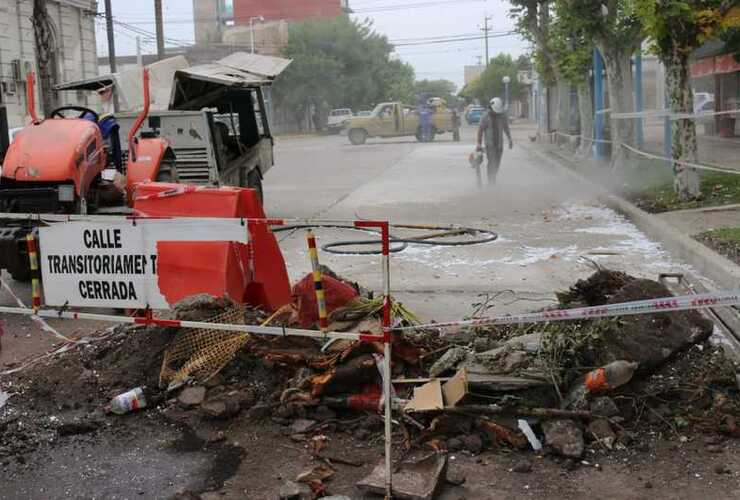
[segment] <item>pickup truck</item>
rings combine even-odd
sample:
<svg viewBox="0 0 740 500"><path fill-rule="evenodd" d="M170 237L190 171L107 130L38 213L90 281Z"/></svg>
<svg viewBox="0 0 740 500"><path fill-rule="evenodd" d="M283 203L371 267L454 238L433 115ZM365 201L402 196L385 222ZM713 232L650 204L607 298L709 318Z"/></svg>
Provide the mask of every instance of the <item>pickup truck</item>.
<svg viewBox="0 0 740 500"><path fill-rule="evenodd" d="M356 117L349 119L346 123L348 138L353 145L360 145L365 143L368 138L375 137L385 138L392 137L415 136L419 142L423 140L420 124L419 111L417 107L405 105L399 102L379 103L372 112L370 116ZM455 141L459 141L460 137L459 126L459 119L450 111L446 109L442 111L434 111L432 118L432 135L426 140L433 140L435 135L451 132Z"/></svg>

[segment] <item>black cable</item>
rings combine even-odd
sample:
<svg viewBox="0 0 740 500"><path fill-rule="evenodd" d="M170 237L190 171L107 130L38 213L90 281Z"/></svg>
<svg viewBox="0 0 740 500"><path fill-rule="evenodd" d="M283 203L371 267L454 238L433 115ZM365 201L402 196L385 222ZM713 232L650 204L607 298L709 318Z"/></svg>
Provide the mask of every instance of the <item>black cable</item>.
<svg viewBox="0 0 740 500"><path fill-rule="evenodd" d="M425 235L415 238L403 238L390 234L390 240L391 245L390 252L395 253L405 250L409 244L416 244L432 246L467 246L492 242L498 239L498 234L489 230L456 226L439 226L395 225L391 224L390 228L440 231L447 232L451 236L466 234L471 236L480 235L485 235L478 239L462 241L450 241L439 239L445 237L445 233ZM381 241L377 239L371 240L355 240L339 241L322 245L322 250L329 253L343 255L373 255L382 254L381 250L338 250L337 248L352 246L359 246L380 245ZM370 228L361 228L351 225L334 224L330 225L297 224L293 225L276 227L271 230L275 232L292 231L299 229L318 228L325 228L344 229L374 233L380 236L380 231Z"/></svg>

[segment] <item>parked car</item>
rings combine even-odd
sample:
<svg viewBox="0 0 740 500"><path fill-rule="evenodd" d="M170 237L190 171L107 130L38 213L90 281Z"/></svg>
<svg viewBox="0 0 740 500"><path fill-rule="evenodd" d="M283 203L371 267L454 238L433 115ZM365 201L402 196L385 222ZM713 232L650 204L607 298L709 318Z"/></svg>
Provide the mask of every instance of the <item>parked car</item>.
<svg viewBox="0 0 740 500"><path fill-rule="evenodd" d="M465 115L466 121L469 125L478 124L485 112L485 109L482 107L471 107Z"/></svg>
<svg viewBox="0 0 740 500"><path fill-rule="evenodd" d="M330 133L339 133L343 127L346 121L353 117L352 109L346 108L340 108L338 109L334 109L330 111L327 122L327 127Z"/></svg>

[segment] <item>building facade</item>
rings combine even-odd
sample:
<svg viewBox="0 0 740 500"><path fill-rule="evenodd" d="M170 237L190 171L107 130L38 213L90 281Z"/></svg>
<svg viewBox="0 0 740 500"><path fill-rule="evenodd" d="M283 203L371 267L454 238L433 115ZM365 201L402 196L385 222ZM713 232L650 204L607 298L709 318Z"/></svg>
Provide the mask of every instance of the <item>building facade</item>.
<svg viewBox="0 0 740 500"><path fill-rule="evenodd" d="M343 13L348 6L346 1L340 0L304 0L300 1L290 0L233 0L234 25L249 25L249 19L256 16L262 16L267 20L275 20L298 21L313 18L334 18Z"/></svg>
<svg viewBox="0 0 740 500"><path fill-rule="evenodd" d="M1 99L6 108L10 128L21 127L27 122L27 111L25 76L32 71L38 73L35 46L35 40L32 22L33 2L29 0L1 0L0 5L0 89ZM51 71L52 79L57 83L96 76L98 72L96 49L95 18L98 4L95 0L47 0L47 9L51 22L53 34L52 59L54 67ZM60 106L74 104L87 105L87 96L75 93L60 93L56 98ZM37 97L37 103L42 101Z"/></svg>

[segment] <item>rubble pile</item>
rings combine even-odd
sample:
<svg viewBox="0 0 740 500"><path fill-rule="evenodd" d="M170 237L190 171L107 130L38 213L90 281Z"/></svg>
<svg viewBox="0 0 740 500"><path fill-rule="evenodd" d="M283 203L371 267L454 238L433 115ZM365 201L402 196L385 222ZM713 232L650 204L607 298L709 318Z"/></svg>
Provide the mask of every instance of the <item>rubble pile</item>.
<svg viewBox="0 0 740 500"><path fill-rule="evenodd" d="M401 480L395 484L404 498L432 498L445 475L447 453L508 449L559 457L576 467L588 449L601 452L640 446L640 435L667 433L683 436L702 433L740 437L740 397L735 368L720 348L709 341L713 325L696 311L473 330L466 343L430 331L394 336L392 359L395 396L394 455ZM28 453L36 447L71 434L93 433L115 421L150 414L193 430L203 444L222 442L229 427L243 421L281 426L283 435L308 450L317 466L284 485L285 499L327 495L334 471L325 456L332 432L360 442L382 443L382 344L337 341L328 343L309 338L248 336L228 364L204 381L192 377L175 386L160 383L163 356L181 332L170 328L120 327L107 341L79 346L16 375L2 385L11 398L0 412L0 458ZM560 307L588 306L667 296L671 293L660 283L602 269L559 295ZM381 332L377 310L371 297L355 285L344 304L333 303L337 326L354 331ZM181 304L175 311L180 319L208 320L236 307L228 300L202 297ZM242 313L247 324L293 324L314 321L299 305L273 316L251 309ZM112 398L142 386L142 400L133 404L142 410L123 417L103 413ZM360 490L383 492L382 466L357 483ZM532 464L525 459L517 468L526 473ZM414 322L411 313L402 315L400 322ZM345 453L342 463L353 462Z"/></svg>

